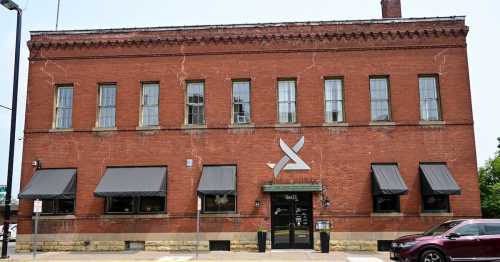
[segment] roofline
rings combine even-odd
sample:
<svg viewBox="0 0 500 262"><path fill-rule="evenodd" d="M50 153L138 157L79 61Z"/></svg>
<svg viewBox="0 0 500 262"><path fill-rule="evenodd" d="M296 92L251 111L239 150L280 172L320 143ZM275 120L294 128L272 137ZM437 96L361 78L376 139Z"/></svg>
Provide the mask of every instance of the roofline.
<svg viewBox="0 0 500 262"><path fill-rule="evenodd" d="M292 25L297 26L333 25L358 24L379 24L402 23L425 22L454 21L465 21L465 16L449 16L445 17L432 17L410 18L369 19L367 20L345 20L323 21L288 22L261 23L227 24L205 25L179 26L157 27L120 28L98 29L68 30L52 31L54 30L44 31L30 31L31 36L44 35L66 35L89 34L127 33L132 32L152 32L171 31L194 30L219 29L244 28L265 27L273 27L288 26Z"/></svg>

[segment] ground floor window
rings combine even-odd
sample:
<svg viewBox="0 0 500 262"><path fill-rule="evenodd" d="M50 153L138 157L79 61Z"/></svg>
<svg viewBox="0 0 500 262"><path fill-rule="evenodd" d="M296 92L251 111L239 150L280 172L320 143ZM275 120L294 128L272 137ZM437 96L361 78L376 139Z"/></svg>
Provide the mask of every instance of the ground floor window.
<svg viewBox="0 0 500 262"><path fill-rule="evenodd" d="M374 200L373 206L374 212L378 213L378 212L382 213L387 212L400 212L400 199L399 195L378 195L373 197L373 202Z"/></svg>
<svg viewBox="0 0 500 262"><path fill-rule="evenodd" d="M448 195L431 195L429 196L423 196L423 212L450 212L450 208L449 197Z"/></svg>
<svg viewBox="0 0 500 262"><path fill-rule="evenodd" d="M74 203L75 203L74 199L42 199L42 214L45 215L71 214L74 213Z"/></svg>
<svg viewBox="0 0 500 262"><path fill-rule="evenodd" d="M204 195L203 198L203 211L207 213L225 213L236 212L236 196L234 195L230 195L224 194L226 195Z"/></svg>
<svg viewBox="0 0 500 262"><path fill-rule="evenodd" d="M165 197L147 196L141 197L106 197L106 213L127 213L131 214L138 213L159 213L165 211Z"/></svg>

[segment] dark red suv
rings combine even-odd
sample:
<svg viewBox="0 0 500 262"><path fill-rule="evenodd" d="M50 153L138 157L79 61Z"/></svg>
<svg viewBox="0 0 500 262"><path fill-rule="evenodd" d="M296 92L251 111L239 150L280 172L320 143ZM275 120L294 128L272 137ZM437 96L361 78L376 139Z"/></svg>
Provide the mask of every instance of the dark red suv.
<svg viewBox="0 0 500 262"><path fill-rule="evenodd" d="M390 254L390 258L397 261L410 262L416 261L421 262L471 261L500 261L500 219L472 219L468 220L456 220L448 221L436 226L421 234L400 237L392 242Z"/></svg>

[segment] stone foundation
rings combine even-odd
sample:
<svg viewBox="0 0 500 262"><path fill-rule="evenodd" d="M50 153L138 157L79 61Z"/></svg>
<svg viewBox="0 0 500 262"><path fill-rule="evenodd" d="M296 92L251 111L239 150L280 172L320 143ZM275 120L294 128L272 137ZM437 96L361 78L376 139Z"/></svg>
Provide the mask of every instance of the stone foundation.
<svg viewBox="0 0 500 262"><path fill-rule="evenodd" d="M41 242L37 242L37 250L45 252L62 251L122 251L126 250L126 241L43 241ZM32 252L32 242L17 242L16 245L16 252Z"/></svg>
<svg viewBox="0 0 500 262"><path fill-rule="evenodd" d="M369 241L347 240L330 240L330 251L377 251L377 241ZM320 249L320 242L318 239L315 243L314 249L317 251L321 250Z"/></svg>

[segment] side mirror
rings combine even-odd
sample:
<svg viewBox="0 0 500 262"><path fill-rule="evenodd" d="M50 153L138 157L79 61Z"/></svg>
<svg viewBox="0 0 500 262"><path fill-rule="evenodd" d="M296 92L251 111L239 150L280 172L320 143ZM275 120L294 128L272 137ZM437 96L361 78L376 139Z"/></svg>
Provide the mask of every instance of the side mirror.
<svg viewBox="0 0 500 262"><path fill-rule="evenodd" d="M455 239L460 237L460 234L458 234L453 232L449 234L446 236L446 237L450 239Z"/></svg>

